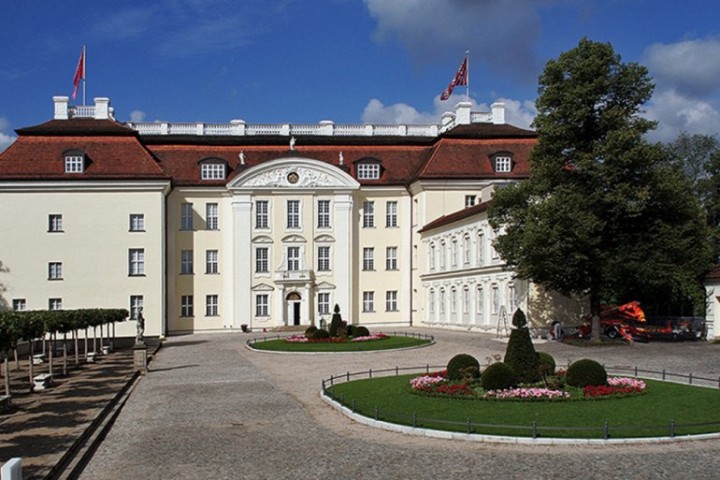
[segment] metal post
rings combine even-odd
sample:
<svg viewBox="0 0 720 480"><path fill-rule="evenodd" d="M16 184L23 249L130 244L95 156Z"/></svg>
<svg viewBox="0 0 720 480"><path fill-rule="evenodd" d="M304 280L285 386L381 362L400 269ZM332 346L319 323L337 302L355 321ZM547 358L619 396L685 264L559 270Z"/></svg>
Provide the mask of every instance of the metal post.
<svg viewBox="0 0 720 480"><path fill-rule="evenodd" d="M662 380L665 381L666 379L666 372L664 368L662 371Z"/></svg>
<svg viewBox="0 0 720 480"><path fill-rule="evenodd" d="M377 421L379 418L379 409L377 405L375 405L374 410L374 419Z"/></svg>
<svg viewBox="0 0 720 480"><path fill-rule="evenodd" d="M674 419L671 419L670 422L670 437L674 437L675 435L675 424Z"/></svg>
<svg viewBox="0 0 720 480"><path fill-rule="evenodd" d="M688 379L689 377L689 385L692 385L693 377L692 373L690 373Z"/></svg>
<svg viewBox="0 0 720 480"><path fill-rule="evenodd" d="M350 380L350 375L349 371L347 371L346 376L346 381L349 382Z"/></svg>
<svg viewBox="0 0 720 480"><path fill-rule="evenodd" d="M533 439L537 438L537 424L536 420L533 420L532 429L532 435Z"/></svg>
<svg viewBox="0 0 720 480"><path fill-rule="evenodd" d="M412 420L412 426L413 428L417 428L417 414L414 410Z"/></svg>
<svg viewBox="0 0 720 480"><path fill-rule="evenodd" d="M369 372L369 378L372 378L372 369L370 369Z"/></svg>
<svg viewBox="0 0 720 480"><path fill-rule="evenodd" d="M351 409L354 414L356 411L356 401L354 398L351 403Z"/></svg>
<svg viewBox="0 0 720 480"><path fill-rule="evenodd" d="M468 417L467 420L467 434L471 434L472 428L472 423L470 417Z"/></svg>
<svg viewBox="0 0 720 480"><path fill-rule="evenodd" d="M399 370L397 365L395 368L395 373L397 377L399 374Z"/></svg>
<svg viewBox="0 0 720 480"><path fill-rule="evenodd" d="M634 376L637 377L638 375L638 368L636 365L634 368Z"/></svg>
<svg viewBox="0 0 720 480"><path fill-rule="evenodd" d="M606 441L609 437L609 425L607 420L605 420L604 427L604 439L606 439Z"/></svg>

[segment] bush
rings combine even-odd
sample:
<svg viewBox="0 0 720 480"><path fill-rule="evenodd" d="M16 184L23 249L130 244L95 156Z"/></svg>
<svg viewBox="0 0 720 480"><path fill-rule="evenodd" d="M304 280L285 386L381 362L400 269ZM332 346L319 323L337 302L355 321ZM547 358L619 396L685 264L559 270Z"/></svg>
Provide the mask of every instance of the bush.
<svg viewBox="0 0 720 480"><path fill-rule="evenodd" d="M599 363L590 359L582 359L571 364L567 371L566 380L567 384L573 386L581 388L588 386L607 385L607 373L604 367Z"/></svg>
<svg viewBox="0 0 720 480"><path fill-rule="evenodd" d="M348 324L347 327L347 335L351 337L354 336L358 336L353 332L355 332L355 328L357 327L351 324Z"/></svg>
<svg viewBox="0 0 720 480"><path fill-rule="evenodd" d="M331 337L335 337L339 335L339 331L343 325L342 316L341 318L340 309L337 303L334 308L334 312L328 329Z"/></svg>
<svg viewBox="0 0 720 480"><path fill-rule="evenodd" d="M330 338L330 335L328 331L323 329L317 329L312 335L311 339L325 339Z"/></svg>
<svg viewBox="0 0 720 480"><path fill-rule="evenodd" d="M513 317L513 324L517 327L512 330L505 353L504 362L510 366L516 374L518 383L534 383L540 380L539 363L538 356L533 346L525 316L521 309L517 309Z"/></svg>
<svg viewBox="0 0 720 480"><path fill-rule="evenodd" d="M369 330L364 326L354 326L353 329L353 335L354 337L358 337L369 336L370 334Z"/></svg>
<svg viewBox="0 0 720 480"><path fill-rule="evenodd" d="M511 388L517 385L517 378L512 367L503 362L497 362L487 367L482 373L480 380L484 390L502 390Z"/></svg>
<svg viewBox="0 0 720 480"><path fill-rule="evenodd" d="M556 367L556 363L553 357L549 354L545 352L538 352L539 370L542 375L543 371L546 375L554 375Z"/></svg>
<svg viewBox="0 0 720 480"><path fill-rule="evenodd" d="M480 376L480 366L478 360L468 354L458 354L451 358L447 365L447 378L450 380L465 380L472 381Z"/></svg>
<svg viewBox="0 0 720 480"><path fill-rule="evenodd" d="M306 338L313 338L313 333L319 329L316 326L312 325L305 330L305 334Z"/></svg>

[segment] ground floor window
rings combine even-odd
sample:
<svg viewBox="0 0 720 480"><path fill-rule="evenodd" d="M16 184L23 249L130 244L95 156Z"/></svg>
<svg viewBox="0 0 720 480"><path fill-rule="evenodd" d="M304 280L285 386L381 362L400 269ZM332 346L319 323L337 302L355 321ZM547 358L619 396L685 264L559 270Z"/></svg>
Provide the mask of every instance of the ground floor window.
<svg viewBox="0 0 720 480"><path fill-rule="evenodd" d="M193 308L193 295L183 295L181 298L181 317L191 317L194 315Z"/></svg>
<svg viewBox="0 0 720 480"><path fill-rule="evenodd" d="M386 294L386 311L397 311L398 309L397 298L397 291L387 291Z"/></svg>
<svg viewBox="0 0 720 480"><path fill-rule="evenodd" d="M26 306L26 299L13 299L13 310L16 311L25 311L27 307Z"/></svg>
<svg viewBox="0 0 720 480"><path fill-rule="evenodd" d="M257 294L256 297L256 317L266 317L270 315L268 313L269 309L269 298L268 294Z"/></svg>
<svg viewBox="0 0 720 480"><path fill-rule="evenodd" d="M130 295L130 314L132 320L137 320L143 308L144 300L142 295Z"/></svg>
<svg viewBox="0 0 720 480"><path fill-rule="evenodd" d="M363 312L373 312L374 310L374 292L372 291L366 291L364 292L363 293Z"/></svg>
<svg viewBox="0 0 720 480"><path fill-rule="evenodd" d="M206 296L206 316L218 316L218 294L211 294Z"/></svg>
<svg viewBox="0 0 720 480"><path fill-rule="evenodd" d="M329 314L330 312L330 293L318 293L318 312L320 315Z"/></svg>

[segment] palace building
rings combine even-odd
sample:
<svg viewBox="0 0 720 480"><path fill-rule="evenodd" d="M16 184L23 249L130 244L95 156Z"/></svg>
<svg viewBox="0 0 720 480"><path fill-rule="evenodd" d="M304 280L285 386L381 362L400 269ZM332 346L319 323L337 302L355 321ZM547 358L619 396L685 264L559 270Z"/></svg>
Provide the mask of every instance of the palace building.
<svg viewBox="0 0 720 480"><path fill-rule="evenodd" d="M460 102L435 125L340 125L327 120L316 124L253 124L235 119L227 124L183 123L124 123L116 120L108 98L96 98L93 106L71 106L67 97L54 97L54 118L46 123L17 130L18 139L0 155L0 199L4 227L0 233L0 307L20 310L104 307L127 308L134 316L142 308L148 337L188 332L253 330L328 322L336 303L347 321L368 326L438 326L495 331L518 306L525 309L531 321L541 326L558 299L514 278L491 247L496 232L487 223L487 206L494 189L528 176L528 156L537 140L534 132L505 124L503 103L492 104L492 112L472 112L470 103ZM134 336L134 321L119 326L119 335ZM566 315L577 315L577 304L563 303Z"/></svg>

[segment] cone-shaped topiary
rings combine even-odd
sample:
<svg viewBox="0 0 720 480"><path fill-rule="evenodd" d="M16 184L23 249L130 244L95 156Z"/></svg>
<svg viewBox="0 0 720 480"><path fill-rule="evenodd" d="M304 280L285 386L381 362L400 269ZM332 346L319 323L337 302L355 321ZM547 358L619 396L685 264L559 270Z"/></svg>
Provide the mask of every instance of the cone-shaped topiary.
<svg viewBox="0 0 720 480"><path fill-rule="evenodd" d="M582 359L571 364L567 371L566 382L569 385L581 388L588 386L607 385L607 373L604 367L599 363L590 359Z"/></svg>
<svg viewBox="0 0 720 480"><path fill-rule="evenodd" d="M331 337L335 337L339 335L339 330L342 326L343 321L341 316L340 311L339 305L335 304L334 311L328 330Z"/></svg>
<svg viewBox="0 0 720 480"><path fill-rule="evenodd" d="M512 368L516 375L518 383L533 383L540 380L539 363L538 356L533 346L525 315L519 307L513 316L512 324L516 327L512 330L505 353L504 362Z"/></svg>
<svg viewBox="0 0 720 480"><path fill-rule="evenodd" d="M511 388L517 385L516 376L514 370L508 364L501 362L497 362L487 367L482 373L480 380L484 390L502 390Z"/></svg>
<svg viewBox="0 0 720 480"><path fill-rule="evenodd" d="M478 360L468 354L458 354L451 358L447 365L447 376L449 380L463 380L472 381L480 376L480 366Z"/></svg>

